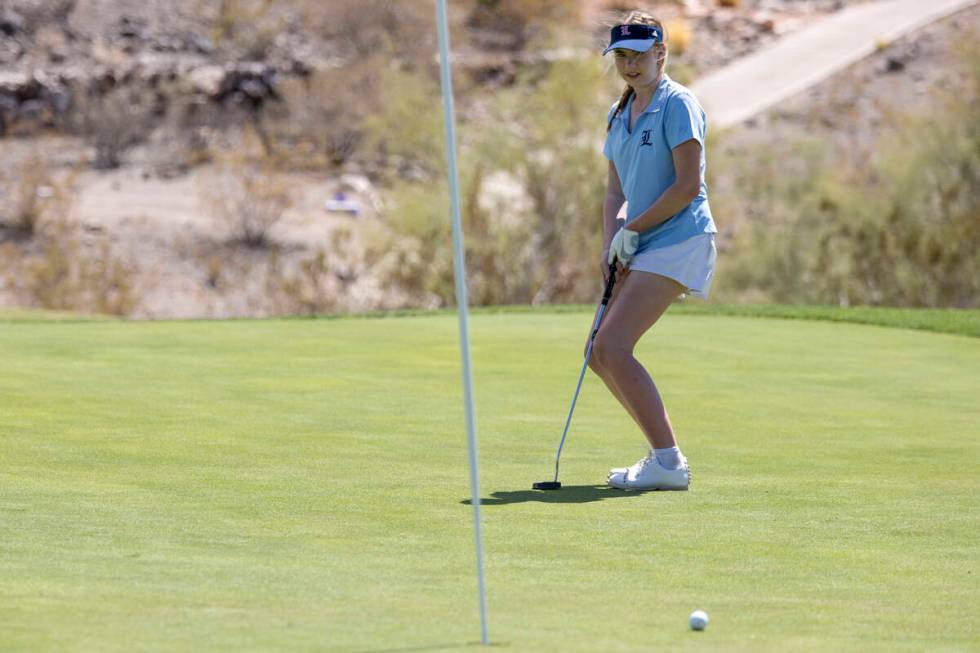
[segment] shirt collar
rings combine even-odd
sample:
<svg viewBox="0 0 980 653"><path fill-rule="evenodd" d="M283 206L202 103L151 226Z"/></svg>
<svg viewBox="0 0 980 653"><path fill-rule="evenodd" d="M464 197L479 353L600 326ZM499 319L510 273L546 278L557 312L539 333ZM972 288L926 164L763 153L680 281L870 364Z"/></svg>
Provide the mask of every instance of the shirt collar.
<svg viewBox="0 0 980 653"><path fill-rule="evenodd" d="M665 72L663 78L657 88L648 106L644 109L643 113L655 113L661 110L666 101L667 95L665 91L665 86L673 80L668 76ZM618 118L625 121L629 119L631 108L636 96L632 95L624 108L620 113Z"/></svg>

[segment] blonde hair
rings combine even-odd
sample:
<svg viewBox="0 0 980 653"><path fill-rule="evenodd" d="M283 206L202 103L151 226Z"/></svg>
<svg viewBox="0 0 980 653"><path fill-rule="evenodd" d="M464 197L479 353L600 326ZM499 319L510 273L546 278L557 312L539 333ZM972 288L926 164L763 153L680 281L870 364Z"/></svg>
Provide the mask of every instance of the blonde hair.
<svg viewBox="0 0 980 653"><path fill-rule="evenodd" d="M663 45L654 45L654 49L658 47L663 48L663 58L659 61L658 73L662 74L665 68L669 52L667 44L668 37L665 25L658 19L648 12L641 10L635 10L628 13L618 24L638 24L658 27L661 31L663 35ZM620 114L634 93L633 87L627 85L607 126L607 133L611 128L613 120Z"/></svg>

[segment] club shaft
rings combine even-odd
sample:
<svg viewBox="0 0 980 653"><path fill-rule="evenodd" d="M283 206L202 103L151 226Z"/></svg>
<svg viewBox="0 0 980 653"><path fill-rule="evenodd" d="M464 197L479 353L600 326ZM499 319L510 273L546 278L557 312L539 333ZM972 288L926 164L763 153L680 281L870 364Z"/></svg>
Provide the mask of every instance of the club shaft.
<svg viewBox="0 0 980 653"><path fill-rule="evenodd" d="M591 355L596 335L606 306L605 300L600 306L591 334L587 348L584 361L576 387L559 445L556 454L554 481L557 482L558 478L561 452L567 435L575 405L578 398Z"/></svg>
<svg viewBox="0 0 980 653"><path fill-rule="evenodd" d="M610 262L607 281L597 313L592 326L583 364L560 441L556 452L554 482L558 482L560 459L562 450L569 428L571 420L589 362L596 337L598 333L604 313L611 299L613 288L616 282L616 264Z"/></svg>

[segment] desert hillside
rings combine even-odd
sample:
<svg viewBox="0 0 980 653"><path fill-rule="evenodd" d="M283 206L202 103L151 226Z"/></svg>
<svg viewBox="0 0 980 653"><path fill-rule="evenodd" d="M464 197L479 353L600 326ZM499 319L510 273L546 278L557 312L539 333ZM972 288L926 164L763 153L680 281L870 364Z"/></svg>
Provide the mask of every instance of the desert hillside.
<svg viewBox="0 0 980 653"><path fill-rule="evenodd" d="M0 304L114 313L136 318L249 316L350 311L450 304L441 124L433 9L431 1L190 0L7 0L0 7ZM601 117L620 87L596 52L624 5L619 2L469 0L450 3L467 218L475 302L514 303L592 300L595 266L581 263L595 251L595 231L589 226L601 178ZM724 299L795 299L747 271L758 252L752 226L781 216L775 197L765 212L753 198L768 197L749 173L762 165L753 157L780 156L802 161L799 176L817 174L794 144L816 138L831 148L823 154L870 161L901 116L930 108L941 88L976 93L967 50L953 45L975 38L979 12L973 7L896 43L882 43L875 56L744 126L719 135L709 144L722 251L729 252L733 283L719 289ZM844 6L824 0L687 1L656 4L671 41L670 75L686 83ZM547 246L547 270L530 268L519 245L531 238ZM948 299L917 299L970 304L970 287L958 287ZM858 291L833 289L832 301L853 302ZM543 162L529 159L528 146L546 155ZM825 295L794 298L827 302ZM563 242L558 232L579 234Z"/></svg>

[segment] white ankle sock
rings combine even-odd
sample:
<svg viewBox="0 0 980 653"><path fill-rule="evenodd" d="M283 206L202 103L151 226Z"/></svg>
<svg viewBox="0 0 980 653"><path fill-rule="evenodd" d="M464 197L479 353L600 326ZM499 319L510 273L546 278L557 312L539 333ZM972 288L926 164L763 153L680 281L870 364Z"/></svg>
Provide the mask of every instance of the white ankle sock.
<svg viewBox="0 0 980 653"><path fill-rule="evenodd" d="M667 448L653 449L657 462L664 468L670 470L678 469L681 465L680 458L680 452L678 446Z"/></svg>

